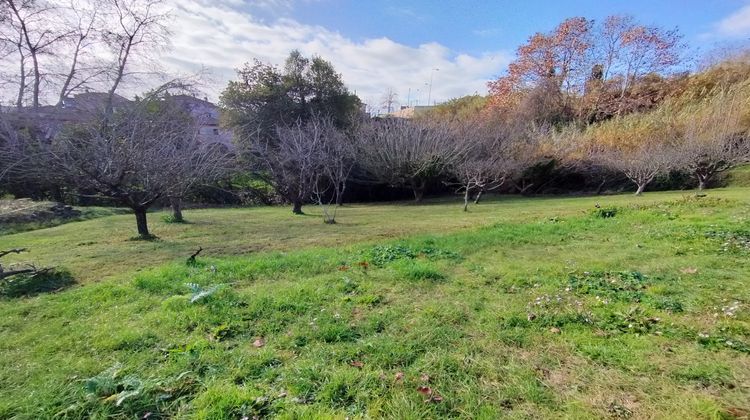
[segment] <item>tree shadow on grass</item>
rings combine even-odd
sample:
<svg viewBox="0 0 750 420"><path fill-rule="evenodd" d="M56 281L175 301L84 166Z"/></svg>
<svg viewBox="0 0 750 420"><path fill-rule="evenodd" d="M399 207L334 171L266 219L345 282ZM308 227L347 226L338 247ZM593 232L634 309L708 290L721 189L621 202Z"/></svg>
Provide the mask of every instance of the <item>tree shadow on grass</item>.
<svg viewBox="0 0 750 420"><path fill-rule="evenodd" d="M71 273L66 270L56 269L51 269L32 274L22 274L0 281L0 298L18 298L35 296L44 293L48 293L60 291L77 283Z"/></svg>

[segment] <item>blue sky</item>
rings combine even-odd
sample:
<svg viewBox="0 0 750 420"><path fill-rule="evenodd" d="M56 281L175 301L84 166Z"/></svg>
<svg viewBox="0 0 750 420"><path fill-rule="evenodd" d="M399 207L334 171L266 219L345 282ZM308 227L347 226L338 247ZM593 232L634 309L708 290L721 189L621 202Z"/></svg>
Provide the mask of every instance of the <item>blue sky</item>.
<svg viewBox="0 0 750 420"><path fill-rule="evenodd" d="M166 63L177 71L191 71L204 65L214 76L207 92L214 100L238 66L255 58L279 65L291 49L296 48L308 55L319 55L331 61L343 77L348 86L376 109L383 94L391 88L397 93L402 103L427 103L430 76L434 78L431 95L434 102L468 94L486 92L486 82L502 73L519 45L535 32L550 30L567 17L577 16L598 19L614 14L631 14L641 23L681 29L693 57L721 45L750 40L750 0L660 0L496 1L294 0L170 0L176 8L172 49L165 56Z"/></svg>
<svg viewBox="0 0 750 420"><path fill-rule="evenodd" d="M711 43L701 36L710 33L717 22L748 3L742 0L640 0L618 1L608 0L546 1L481 1L475 0L453 1L406 1L384 0L377 1L321 0L300 2L286 14L301 22L318 25L338 31L356 40L385 36L408 45L416 45L436 41L452 49L476 54L497 49L514 49L534 32L549 30L567 17L580 16L598 20L613 14L627 14L635 16L640 22L671 28L679 27L690 43L705 45Z"/></svg>

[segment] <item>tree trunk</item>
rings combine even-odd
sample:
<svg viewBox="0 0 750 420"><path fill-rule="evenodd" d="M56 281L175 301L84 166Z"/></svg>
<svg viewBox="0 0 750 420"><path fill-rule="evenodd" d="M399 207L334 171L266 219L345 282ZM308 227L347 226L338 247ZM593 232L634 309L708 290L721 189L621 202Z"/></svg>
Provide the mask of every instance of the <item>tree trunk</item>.
<svg viewBox="0 0 750 420"><path fill-rule="evenodd" d="M415 203L421 203L424 195L425 185L426 184L424 180L414 180L416 181L412 181L412 187L415 199Z"/></svg>
<svg viewBox="0 0 750 420"><path fill-rule="evenodd" d="M710 177L708 174L702 173L696 173L699 183L698 187L699 191L701 191L707 188L707 185Z"/></svg>
<svg viewBox="0 0 750 420"><path fill-rule="evenodd" d="M480 189L477 194L474 200L474 204L479 204L481 198L484 191L483 189Z"/></svg>
<svg viewBox="0 0 750 420"><path fill-rule="evenodd" d="M20 74L19 87L18 94L16 102L16 107L20 110L23 106L23 102L25 94L26 86L26 80L25 57L23 56L23 52L21 44L22 41L19 40L17 47L20 55Z"/></svg>
<svg viewBox="0 0 750 420"><path fill-rule="evenodd" d="M170 204L172 209L173 215L173 222L184 222L184 220L181 209L181 197L170 197Z"/></svg>
<svg viewBox="0 0 750 420"><path fill-rule="evenodd" d="M336 205L339 206L343 206L343 196L346 188L346 184L347 183L343 182L340 189L336 192Z"/></svg>
<svg viewBox="0 0 750 420"><path fill-rule="evenodd" d="M148 238L151 236L148 229L146 208L144 207L133 208L136 217L137 227L139 236L143 238Z"/></svg>
<svg viewBox="0 0 750 420"><path fill-rule="evenodd" d="M70 69L62 86L59 93L57 106L61 106L63 102L67 95L68 90L71 83L75 74L76 74L78 58L80 53L81 46L83 39L79 37L75 48L73 53L73 57Z"/></svg>
<svg viewBox="0 0 750 420"><path fill-rule="evenodd" d="M32 51L32 56L33 70L34 80L32 96L32 104L34 109L38 109L40 105L39 99L40 93L41 74L40 72L38 59L36 51Z"/></svg>
<svg viewBox="0 0 750 420"><path fill-rule="evenodd" d="M637 186L637 190L635 193L636 196L640 196L644 192L646 185L646 183L638 183Z"/></svg>
<svg viewBox="0 0 750 420"><path fill-rule="evenodd" d="M302 210L302 201L298 199L294 199L296 200L293 200L293 211L292 209L293 214L300 215L304 214Z"/></svg>
<svg viewBox="0 0 750 420"><path fill-rule="evenodd" d="M464 195L464 202L463 211L466 212L468 211L468 207L470 194L470 190L467 186Z"/></svg>
<svg viewBox="0 0 750 420"><path fill-rule="evenodd" d="M601 195L601 194L606 183L606 177L602 177L602 180L598 186L595 192L596 195Z"/></svg>

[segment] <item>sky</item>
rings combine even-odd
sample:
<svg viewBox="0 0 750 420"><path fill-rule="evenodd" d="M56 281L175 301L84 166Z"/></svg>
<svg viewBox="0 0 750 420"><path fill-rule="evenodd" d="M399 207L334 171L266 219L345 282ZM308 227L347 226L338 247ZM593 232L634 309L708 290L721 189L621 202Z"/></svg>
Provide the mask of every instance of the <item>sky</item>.
<svg viewBox="0 0 750 420"><path fill-rule="evenodd" d="M516 48L535 32L547 32L567 17L580 16L598 20L613 14L632 14L640 23L679 29L689 47L688 56L695 57L728 43L744 42L750 39L750 0L629 0L489 1L467 0L460 1L426 0L169 0L173 6L172 41L163 58L166 67L174 72L189 73L202 68L208 71L209 77L205 90L210 99L216 100L227 81L235 77L235 69L255 59L280 65L293 48L308 56L318 55L332 62L350 90L377 110L386 91L392 90L397 94L399 105L425 105L475 93L486 94L486 82L499 76L513 58Z"/></svg>

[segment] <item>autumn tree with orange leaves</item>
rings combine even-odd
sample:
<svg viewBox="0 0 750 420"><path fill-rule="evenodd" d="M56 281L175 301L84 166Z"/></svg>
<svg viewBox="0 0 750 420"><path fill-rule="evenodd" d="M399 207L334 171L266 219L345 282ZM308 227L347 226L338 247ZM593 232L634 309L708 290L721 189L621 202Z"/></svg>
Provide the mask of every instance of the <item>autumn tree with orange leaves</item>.
<svg viewBox="0 0 750 420"><path fill-rule="evenodd" d="M488 84L493 108L502 112L522 112L528 120L542 119L552 123L577 118L585 121L604 119L614 115L620 115L636 108L632 103L638 101L637 86L644 78L653 82L653 77L668 72L680 63L681 36L677 31L642 25L629 16L610 16L598 25L592 20L580 17L566 19L549 33L535 33L517 51L516 58L508 67L507 73ZM557 116L550 121L550 111Z"/></svg>

